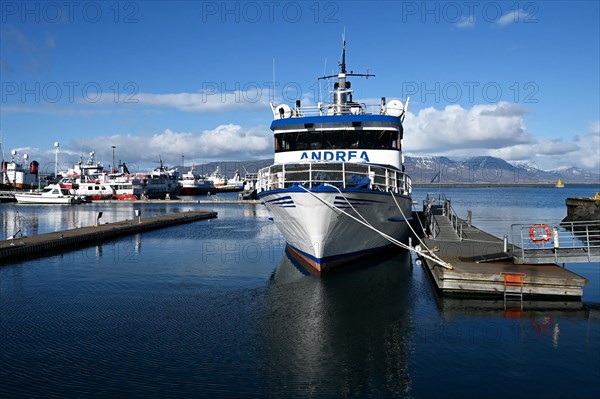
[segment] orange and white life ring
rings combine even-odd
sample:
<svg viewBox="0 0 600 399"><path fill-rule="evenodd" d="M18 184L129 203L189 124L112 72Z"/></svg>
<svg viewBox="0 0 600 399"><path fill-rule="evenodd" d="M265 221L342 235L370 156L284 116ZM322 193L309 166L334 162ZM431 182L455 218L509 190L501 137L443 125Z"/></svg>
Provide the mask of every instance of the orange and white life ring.
<svg viewBox="0 0 600 399"><path fill-rule="evenodd" d="M549 241L552 235L551 229L545 224L535 224L530 228L529 232L529 236L532 241L536 244L540 244ZM536 232L539 232L541 229L541 233L536 236Z"/></svg>

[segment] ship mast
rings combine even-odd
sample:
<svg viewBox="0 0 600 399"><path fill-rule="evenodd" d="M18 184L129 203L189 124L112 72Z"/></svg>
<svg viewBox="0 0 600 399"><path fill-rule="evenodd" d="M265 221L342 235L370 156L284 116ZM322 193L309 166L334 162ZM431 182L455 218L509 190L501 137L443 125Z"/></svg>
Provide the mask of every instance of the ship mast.
<svg viewBox="0 0 600 399"><path fill-rule="evenodd" d="M347 74L346 69L346 46L345 33L343 34L342 57L341 63L339 64L341 71L336 75L323 76L318 78L319 80L324 79L337 78L337 83L334 84L333 99L335 114L340 114L347 113L348 95L352 93L350 89L351 85L350 81L345 80L348 76L369 77L374 77L374 74L356 74L351 71ZM352 101L350 95L350 103Z"/></svg>

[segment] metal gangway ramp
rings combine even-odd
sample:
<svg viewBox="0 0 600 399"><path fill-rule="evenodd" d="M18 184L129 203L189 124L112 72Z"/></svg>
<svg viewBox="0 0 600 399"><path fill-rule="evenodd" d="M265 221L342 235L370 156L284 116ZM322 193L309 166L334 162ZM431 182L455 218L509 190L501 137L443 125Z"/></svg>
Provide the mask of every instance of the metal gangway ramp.
<svg viewBox="0 0 600 399"><path fill-rule="evenodd" d="M512 246L512 255L516 264L577 263L600 262L600 220L593 221L581 221L561 222L557 224L547 224L543 223L531 225L519 224L511 224Z"/></svg>

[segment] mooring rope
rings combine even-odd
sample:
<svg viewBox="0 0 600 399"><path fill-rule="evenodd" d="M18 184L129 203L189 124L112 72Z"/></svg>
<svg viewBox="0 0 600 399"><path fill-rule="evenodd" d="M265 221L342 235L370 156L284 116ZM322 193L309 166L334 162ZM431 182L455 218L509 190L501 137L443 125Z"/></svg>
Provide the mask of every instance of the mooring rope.
<svg viewBox="0 0 600 399"><path fill-rule="evenodd" d="M422 246L431 254L431 256L435 258L437 263L442 266L449 269L453 269L452 265L444 261L436 255L427 246L420 238L419 236L412 227L404 213L393 194L391 191L390 193L397 207L413 234L417 239ZM425 231L423 226L419 218L418 219L422 229Z"/></svg>
<svg viewBox="0 0 600 399"><path fill-rule="evenodd" d="M342 197L343 197L346 202L358 216L360 216L361 219L370 226L372 227L372 225L357 211L349 201L347 198L339 188L335 186L328 183L324 183L325 186L328 186L333 188L337 190Z"/></svg>
<svg viewBox="0 0 600 399"><path fill-rule="evenodd" d="M409 251L418 253L419 255L449 269L453 269L451 265L432 256L427 254L420 250L409 246L396 239L377 229L367 222L359 219L336 206L328 203L311 191L301 185L297 185L302 189L314 197L331 209L347 216L366 227L374 231L392 243L400 247ZM338 190L348 204L350 204L345 195L338 189ZM352 209L363 219L365 218L353 208ZM336 187L329 184L325 184L334 188ZM429 253L433 255L432 251L428 249ZM408 222L405 217L405 221Z"/></svg>

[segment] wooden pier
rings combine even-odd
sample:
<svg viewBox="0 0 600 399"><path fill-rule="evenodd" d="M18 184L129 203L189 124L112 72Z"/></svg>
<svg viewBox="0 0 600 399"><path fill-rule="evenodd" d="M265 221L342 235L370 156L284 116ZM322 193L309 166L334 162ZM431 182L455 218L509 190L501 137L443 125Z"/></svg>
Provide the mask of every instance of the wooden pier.
<svg viewBox="0 0 600 399"><path fill-rule="evenodd" d="M580 300L583 294L583 287L588 284L588 280L550 261L540 264L519 264L515 261L522 249L508 244L504 240L487 233L473 226L467 221L460 219L453 215L449 204L439 204L425 208L423 213L425 236L422 240L429 251L451 267L449 268L422 257L421 262L430 275L437 288L444 294L452 296L491 296L504 297L506 303L507 295L516 296L523 303L523 297L547 297Z"/></svg>
<svg viewBox="0 0 600 399"><path fill-rule="evenodd" d="M123 236L195 221L213 218L217 217L217 212L201 211L190 211L186 212L172 213L159 216L103 224L37 235L30 237L16 237L8 240L0 241L0 262L4 263L10 260L21 259L28 257L44 256L49 252L59 250L69 250Z"/></svg>
<svg viewBox="0 0 600 399"><path fill-rule="evenodd" d="M211 204L215 205L224 204L247 205L252 205L261 204L260 200L225 199L215 198L216 197L211 198L203 197L202 199L182 198L168 199L170 200L160 199L149 199L127 200L117 200L113 199L101 200L93 200L92 203L96 204L100 203L105 204L112 204L121 205L125 204L156 203L161 203L166 204L170 203L179 204Z"/></svg>

